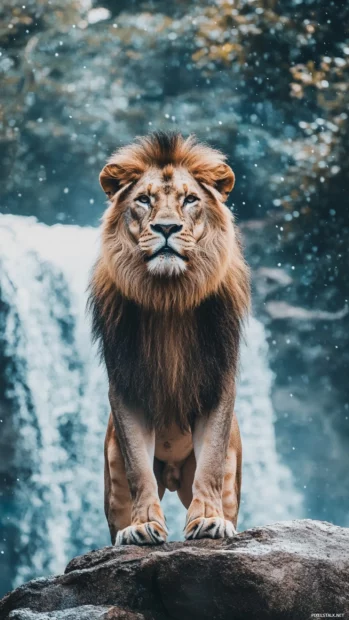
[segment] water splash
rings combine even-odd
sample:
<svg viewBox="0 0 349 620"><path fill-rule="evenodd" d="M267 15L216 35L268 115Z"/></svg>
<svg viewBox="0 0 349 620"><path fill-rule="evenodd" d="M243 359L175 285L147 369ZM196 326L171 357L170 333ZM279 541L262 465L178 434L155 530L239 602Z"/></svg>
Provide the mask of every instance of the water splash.
<svg viewBox="0 0 349 620"><path fill-rule="evenodd" d="M273 375L268 365L268 346L264 326L256 318L251 318L246 335L246 345L241 348L241 374L237 394L236 410L242 435L243 451L242 520L239 524L245 527L265 524L269 522L302 517L302 498L293 485L292 473L286 465L281 464L277 453L274 423L274 413L270 396L273 379Z"/></svg>
<svg viewBox="0 0 349 620"><path fill-rule="evenodd" d="M91 345L88 320L85 315L86 288L89 270L98 251L98 234L97 229L58 225L50 227L37 223L35 219L7 215L0 217L0 298L4 307L4 332L0 337L4 341L5 355L12 362L6 378L7 396L13 404L13 422L16 438L16 461L21 474L15 492L16 511L13 519L18 530L18 564L16 584L35 576L61 571L72 556L109 543L108 532L103 512L103 442L108 414L107 383L103 368L98 365L96 351ZM242 351L242 369L236 408L241 428L244 452L243 490L240 528L282 519L302 516L302 499L294 489L290 471L279 462L276 448L270 392L272 375L268 367L266 338L262 324L255 319L251 319L247 334L248 345ZM185 512L174 494L167 493L164 500L165 510L174 538L181 538Z"/></svg>

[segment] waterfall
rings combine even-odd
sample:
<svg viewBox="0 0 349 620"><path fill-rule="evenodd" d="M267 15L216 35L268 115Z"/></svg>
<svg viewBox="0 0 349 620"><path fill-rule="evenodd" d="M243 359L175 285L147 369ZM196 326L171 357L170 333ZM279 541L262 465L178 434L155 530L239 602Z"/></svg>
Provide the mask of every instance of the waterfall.
<svg viewBox="0 0 349 620"><path fill-rule="evenodd" d="M5 361L6 400L11 403L11 411L17 478L13 490L14 504L12 525L18 533L16 585L32 577L61 571L72 556L109 543L108 530L103 511L103 443L108 414L107 382L103 367L98 364L95 348L91 345L88 320L85 314L86 290L89 271L98 252L98 230L91 228L60 225L49 227L30 218L2 214L0 221L0 343ZM273 378L268 365L268 349L263 325L253 317L247 329L243 350L236 408L241 429L244 455L243 490L239 528L302 516L302 497L294 487L291 473L279 460L276 448L270 391ZM184 521L184 512L175 495L167 493L163 501L173 538L181 538Z"/></svg>

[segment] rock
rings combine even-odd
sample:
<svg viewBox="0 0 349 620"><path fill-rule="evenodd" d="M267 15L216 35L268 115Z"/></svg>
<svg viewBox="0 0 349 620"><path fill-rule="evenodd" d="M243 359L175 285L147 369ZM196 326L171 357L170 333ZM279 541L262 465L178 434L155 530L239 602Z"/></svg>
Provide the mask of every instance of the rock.
<svg viewBox="0 0 349 620"><path fill-rule="evenodd" d="M242 532L233 539L175 543L170 543L157 547L107 547L73 559L68 565L64 575L34 580L18 588L0 601L0 620L93 620L97 619L152 620L191 620L197 618L204 620L288 619L307 620L314 614L344 614L349 611L349 530L320 521L300 520L279 523Z"/></svg>
<svg viewBox="0 0 349 620"><path fill-rule="evenodd" d="M27 608L10 612L9 617L12 620L98 620L103 617L105 618L110 608L106 607L89 605L82 605L74 608L44 613L36 612L31 611Z"/></svg>
<svg viewBox="0 0 349 620"><path fill-rule="evenodd" d="M339 320L347 316L348 312L348 306L346 306L342 309L336 312L331 312L320 310L310 310L300 307L291 305L286 302L278 301L270 301L265 304L266 312L274 319L284 319L310 321L332 321Z"/></svg>
<svg viewBox="0 0 349 620"><path fill-rule="evenodd" d="M263 297L263 299L286 287L289 287L293 282L292 278L287 274L285 270L279 268L259 267L253 275L259 295Z"/></svg>
<svg viewBox="0 0 349 620"><path fill-rule="evenodd" d="M254 296L253 302L255 315L265 324L268 341L268 364L274 375L270 392L274 413L277 451L281 461L291 469L295 485L302 492L304 512L296 516L306 516L348 526L348 484L349 452L348 448L349 430L348 418L349 406L347 379L349 372L349 348L346 344L349 332L349 316L346 302L335 298L336 285L323 287L319 278L315 291L306 275L306 265L298 271L294 266L294 256L285 253L276 242L275 232L282 223L281 219L274 217L267 220L250 220L239 225L243 232L245 249L252 272ZM309 261L309 265L314 266L314 261Z"/></svg>
<svg viewBox="0 0 349 620"><path fill-rule="evenodd" d="M144 616L145 615L126 611L114 606L110 607L102 606L85 605L63 610L44 613L38 613L28 610L30 609L15 610L10 613L9 617L12 620L144 620Z"/></svg>

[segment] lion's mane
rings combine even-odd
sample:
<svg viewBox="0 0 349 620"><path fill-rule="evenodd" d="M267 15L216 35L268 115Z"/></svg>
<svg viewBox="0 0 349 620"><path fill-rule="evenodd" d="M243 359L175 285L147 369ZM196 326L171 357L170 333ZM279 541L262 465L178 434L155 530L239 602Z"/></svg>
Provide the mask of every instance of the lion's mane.
<svg viewBox="0 0 349 620"><path fill-rule="evenodd" d="M194 415L203 414L219 403L228 375L236 374L241 328L249 307L249 272L242 255L238 233L231 212L221 204L224 187L220 187L226 168L224 154L198 142L192 136L185 141L181 135L157 133L137 140L134 144L122 148L114 154L101 175L101 181L108 184L103 174L111 181L110 196L114 195L103 219L101 252L91 277L89 305L92 314L93 334L100 344L110 381L128 406L143 408L150 426L160 429L176 422L182 430L188 428ZM186 272L178 278L157 278L147 272L133 241L128 233L123 205L129 187L150 167L164 168L168 166L186 168L207 192L207 199L210 203L210 218L197 255Z"/></svg>

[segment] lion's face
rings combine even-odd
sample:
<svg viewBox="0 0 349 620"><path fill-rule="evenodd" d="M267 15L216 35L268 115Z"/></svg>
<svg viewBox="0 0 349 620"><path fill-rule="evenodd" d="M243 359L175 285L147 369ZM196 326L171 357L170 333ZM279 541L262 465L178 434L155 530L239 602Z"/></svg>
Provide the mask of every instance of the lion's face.
<svg viewBox="0 0 349 620"><path fill-rule="evenodd" d="M119 150L103 170L100 177L101 183L111 202L104 216L102 254L110 276L125 296L149 307L165 308L176 305L183 307L194 306L219 287L230 265L241 257L235 235L235 229L232 216L224 202L234 183L234 175L221 154L190 139L185 142L181 136L175 138L176 142L159 146L159 138L155 136Z"/></svg>
<svg viewBox="0 0 349 620"><path fill-rule="evenodd" d="M125 224L129 231L132 239L139 249L143 261L148 272L155 276L168 277L180 277L195 260L195 255L201 252L200 242L209 224L209 211L212 207L210 198L186 169L167 167L163 170L153 169L144 174L128 195L126 200L127 208L125 215Z"/></svg>

